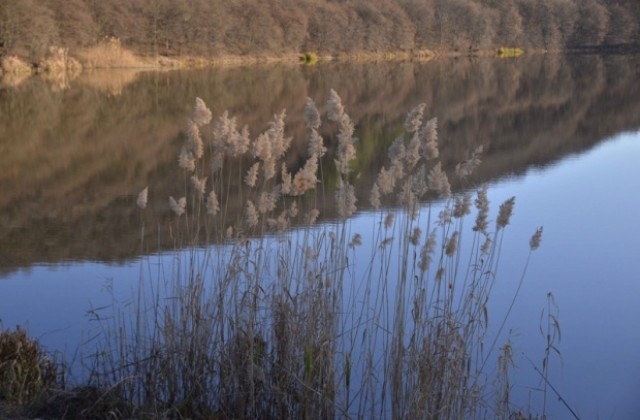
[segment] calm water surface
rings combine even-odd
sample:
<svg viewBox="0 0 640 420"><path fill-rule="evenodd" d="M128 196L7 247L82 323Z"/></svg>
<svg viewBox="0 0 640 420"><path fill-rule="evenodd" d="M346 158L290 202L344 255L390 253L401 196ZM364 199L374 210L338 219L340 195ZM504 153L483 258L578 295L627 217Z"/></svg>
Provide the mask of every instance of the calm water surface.
<svg viewBox="0 0 640 420"><path fill-rule="evenodd" d="M546 344L538 328L549 291L559 305L562 340L558 345L563 358L551 358L551 382L582 418L638 418L640 386L640 330L636 327L640 316L640 234L638 182L640 178L640 88L638 81L640 56L579 56L565 58L536 57L519 60L460 60L423 63L335 64L312 67L270 67L145 74L128 73L86 74L77 80L45 81L33 78L15 86L6 81L0 90L0 316L5 328L23 324L50 349L64 351L71 360L79 343L91 340L96 329L88 311L111 304L113 299L124 302L136 287L141 265L156 264L173 245L165 229L171 217L165 205L167 196L174 194L176 156L183 140L180 133L196 96L203 98L216 116L226 109L255 134L263 130L274 113L287 108L288 134L295 137L287 163L295 169L304 158L306 133L301 118L306 96L324 105L331 87L338 92L357 127L359 210L352 220L353 231L364 230L381 216L367 208L369 188L392 140L401 132L405 113L419 102L426 102L426 115L438 117L442 163L449 171L479 144L486 147L482 165L471 184L491 183L489 193L494 208L510 196L516 196L516 209L503 246L505 251L491 303L496 320L505 313L520 277L530 235L539 224L544 226L543 246L535 253L508 325L515 349L514 400L522 406L540 407L540 380L526 358L540 364ZM140 248L140 221L134 195L146 185L152 187L146 233L155 245L152 250ZM569 412L551 395L547 403L551 418L568 418ZM325 224L335 217L330 198L319 206ZM229 197L230 212L241 207L243 201ZM331 189L336 177L328 168L326 188Z"/></svg>

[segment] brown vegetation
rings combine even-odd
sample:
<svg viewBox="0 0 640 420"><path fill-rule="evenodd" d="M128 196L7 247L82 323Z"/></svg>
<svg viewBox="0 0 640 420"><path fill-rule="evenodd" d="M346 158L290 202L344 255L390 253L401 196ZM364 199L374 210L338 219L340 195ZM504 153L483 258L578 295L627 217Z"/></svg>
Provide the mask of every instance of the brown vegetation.
<svg viewBox="0 0 640 420"><path fill-rule="evenodd" d="M310 51L326 54L432 51L470 53L506 46L551 50L589 46L609 47L624 44L638 47L640 43L640 4L635 0L351 0L344 1L240 0L230 2L216 0L23 0L0 2L0 55L16 54L36 63L46 56L50 46L67 47L74 53L113 38L119 39L124 47L144 56L275 56Z"/></svg>

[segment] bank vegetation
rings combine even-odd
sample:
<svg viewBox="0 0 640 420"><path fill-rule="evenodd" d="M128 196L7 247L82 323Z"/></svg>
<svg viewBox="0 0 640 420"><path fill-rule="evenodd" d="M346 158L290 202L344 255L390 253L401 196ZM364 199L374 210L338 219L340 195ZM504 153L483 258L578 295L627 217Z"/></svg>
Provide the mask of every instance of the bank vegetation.
<svg viewBox="0 0 640 420"><path fill-rule="evenodd" d="M59 47L87 67L110 67L200 65L213 58L248 57L265 59L290 57L297 59L301 53L312 52L322 57L376 55L380 57L434 54L475 54L498 51L500 47L534 50L598 49L619 50L637 49L640 44L640 3L635 0L271 0L234 0L22 0L0 2L0 58L18 57L37 66L52 55L60 57ZM132 52L136 57L124 53L122 49ZM95 57L107 57L101 61Z"/></svg>

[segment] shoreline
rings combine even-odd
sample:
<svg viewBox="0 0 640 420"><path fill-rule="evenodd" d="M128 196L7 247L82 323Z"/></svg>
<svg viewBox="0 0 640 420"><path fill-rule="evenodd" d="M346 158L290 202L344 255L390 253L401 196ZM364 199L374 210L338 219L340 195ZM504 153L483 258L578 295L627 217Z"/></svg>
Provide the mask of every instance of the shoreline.
<svg viewBox="0 0 640 420"><path fill-rule="evenodd" d="M312 65L330 62L349 62L412 61L421 62L444 58L467 57L480 57L513 58L523 55L525 51L518 48L507 48L519 52L511 56L501 55L501 51L507 49L502 47L485 50L453 51L420 50L406 51L318 53L312 52L289 53L272 55L234 55L228 54L210 57L185 55L181 56L167 56L161 55L151 56L139 55L121 46L119 40L111 40L97 46L72 52L66 48L52 47L48 56L37 62L30 62L18 56L5 56L0 58L0 77L26 77L34 75L77 75L88 70L167 70L227 67L273 64ZM549 53L545 50L527 50L526 54Z"/></svg>
<svg viewBox="0 0 640 420"><path fill-rule="evenodd" d="M374 52L367 51L327 53L305 52L264 55L241 55L225 54L211 57L190 55L175 56L155 55L142 55L122 46L119 39L112 38L97 45L72 51L63 47L50 47L48 56L37 62L30 62L18 56L6 55L0 58L0 85L9 86L17 86L30 77L36 75L51 79L62 78L70 80L88 71L117 70L158 71L280 64L295 65L313 65L332 62L351 62L355 63L372 62L425 62L438 59L459 58L481 58L514 59L525 55L556 54L634 54L640 52L640 45L630 44L577 46L551 50L542 48L524 50L520 48L499 46L490 49L448 50L431 50L427 49Z"/></svg>

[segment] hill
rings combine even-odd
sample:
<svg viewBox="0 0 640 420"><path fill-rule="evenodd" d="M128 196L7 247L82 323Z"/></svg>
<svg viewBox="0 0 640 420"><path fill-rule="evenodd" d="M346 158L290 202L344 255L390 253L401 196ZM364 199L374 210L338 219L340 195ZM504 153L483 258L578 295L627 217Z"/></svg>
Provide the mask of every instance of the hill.
<svg viewBox="0 0 640 420"><path fill-rule="evenodd" d="M550 50L637 47L640 43L640 3L636 0L232 0L1 0L0 5L0 56L17 55L33 62L43 59L51 46L68 47L71 53L80 48L92 46L106 39L115 38L128 48L142 55L181 56L215 56L234 55L269 56L310 51L325 54L376 52L424 51L469 53L505 46Z"/></svg>

